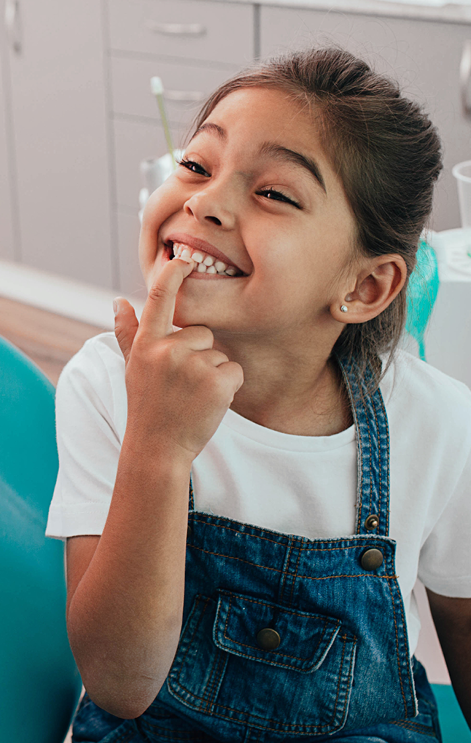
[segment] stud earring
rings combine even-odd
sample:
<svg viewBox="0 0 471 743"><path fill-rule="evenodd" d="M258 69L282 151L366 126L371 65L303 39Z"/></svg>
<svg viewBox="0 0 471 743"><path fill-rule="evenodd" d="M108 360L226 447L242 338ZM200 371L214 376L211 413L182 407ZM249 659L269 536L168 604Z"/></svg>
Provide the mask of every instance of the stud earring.
<svg viewBox="0 0 471 743"><path fill-rule="evenodd" d="M342 304L340 307L341 312L347 313L346 312L348 311L348 307L346 305Z"/></svg>

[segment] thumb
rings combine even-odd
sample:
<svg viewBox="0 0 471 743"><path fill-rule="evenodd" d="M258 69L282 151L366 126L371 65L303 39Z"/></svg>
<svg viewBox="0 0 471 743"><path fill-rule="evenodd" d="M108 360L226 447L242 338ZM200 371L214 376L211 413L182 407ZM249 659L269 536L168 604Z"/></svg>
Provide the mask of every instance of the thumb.
<svg viewBox="0 0 471 743"><path fill-rule="evenodd" d="M121 297L117 297L113 302L113 306L115 314L115 334L126 364L127 364L136 332L138 331L139 325L134 309L128 301Z"/></svg>

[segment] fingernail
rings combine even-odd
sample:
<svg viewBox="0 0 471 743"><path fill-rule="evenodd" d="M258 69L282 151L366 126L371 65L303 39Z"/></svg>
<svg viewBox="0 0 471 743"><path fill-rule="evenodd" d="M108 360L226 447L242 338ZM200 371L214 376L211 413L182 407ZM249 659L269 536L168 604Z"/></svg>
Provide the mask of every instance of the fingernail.
<svg viewBox="0 0 471 743"><path fill-rule="evenodd" d="M114 299L113 302L113 307L114 315L116 316L119 310L119 303L117 299Z"/></svg>

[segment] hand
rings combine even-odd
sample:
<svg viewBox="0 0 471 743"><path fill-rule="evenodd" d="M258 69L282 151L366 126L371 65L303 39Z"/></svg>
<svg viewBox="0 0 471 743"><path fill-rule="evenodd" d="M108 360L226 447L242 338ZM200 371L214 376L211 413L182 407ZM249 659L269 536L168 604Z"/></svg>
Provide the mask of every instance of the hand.
<svg viewBox="0 0 471 743"><path fill-rule="evenodd" d="M164 266L149 292L139 324L132 306L123 298L118 298L118 311L115 318L115 334L125 360L128 403L128 415L126 432L151 452L158 450L171 456L189 457L191 461L198 455L215 432L243 381L243 372L241 366L213 347L214 338L210 329L204 326L189 326L176 332L172 328L176 296L184 280L191 272L193 264L174 258Z"/></svg>

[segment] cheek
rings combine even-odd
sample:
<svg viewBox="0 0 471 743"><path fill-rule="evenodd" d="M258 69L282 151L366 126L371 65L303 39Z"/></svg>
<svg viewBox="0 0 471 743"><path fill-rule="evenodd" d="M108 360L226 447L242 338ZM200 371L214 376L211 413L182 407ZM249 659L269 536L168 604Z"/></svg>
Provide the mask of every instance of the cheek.
<svg viewBox="0 0 471 743"><path fill-rule="evenodd" d="M147 276L153 269L159 246L159 238L168 220L182 209L184 202L172 175L164 184L154 191L147 202L143 211L139 242L139 260L142 272L147 282Z"/></svg>

